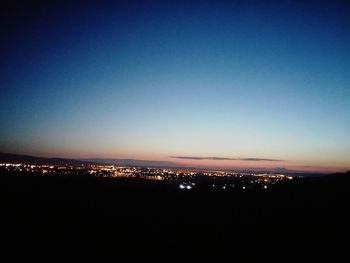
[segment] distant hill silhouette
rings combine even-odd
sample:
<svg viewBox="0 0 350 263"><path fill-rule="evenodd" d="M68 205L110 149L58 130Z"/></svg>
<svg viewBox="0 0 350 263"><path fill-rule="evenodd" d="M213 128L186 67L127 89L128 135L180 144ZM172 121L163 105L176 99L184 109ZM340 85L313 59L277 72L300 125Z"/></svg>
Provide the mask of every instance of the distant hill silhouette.
<svg viewBox="0 0 350 263"><path fill-rule="evenodd" d="M337 181L342 180L350 180L350 171L346 171L348 172L340 173L338 173L330 174L323 177L329 180L339 180Z"/></svg>
<svg viewBox="0 0 350 263"><path fill-rule="evenodd" d="M5 162L14 163L35 164L39 165L40 164L62 165L61 164L79 165L86 164L84 165L94 164L98 164L97 162L93 162L77 160L72 159L56 158L50 158L40 157L25 155L21 155L6 153L0 153L0 162L2 162L7 163Z"/></svg>
<svg viewBox="0 0 350 263"><path fill-rule="evenodd" d="M64 164L77 165L81 165L83 164L88 165L92 164L103 165L118 165L125 166L160 167L181 167L177 164L172 162L160 161L145 160L127 159L89 159L79 160L75 159L55 158L49 158L41 157L26 155L22 155L7 153L0 153L0 162L18 163L33 164L46 164L59 165Z"/></svg>

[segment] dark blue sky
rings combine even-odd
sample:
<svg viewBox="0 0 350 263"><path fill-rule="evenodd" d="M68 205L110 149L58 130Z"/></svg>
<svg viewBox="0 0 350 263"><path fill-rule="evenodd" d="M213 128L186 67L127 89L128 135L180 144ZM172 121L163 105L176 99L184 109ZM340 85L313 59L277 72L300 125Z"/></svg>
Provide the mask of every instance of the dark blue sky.
<svg viewBox="0 0 350 263"><path fill-rule="evenodd" d="M113 4L105 2L47 2L7 1L3 10L1 26L1 46L0 151L53 156L78 157L108 157L170 160L169 156L218 156L224 158L259 158L284 160L283 166L296 169L345 169L350 166L350 6L345 2L253 1L223 2L218 1L132 2ZM191 164L240 167L245 165L271 167L277 164L266 162L188 160Z"/></svg>

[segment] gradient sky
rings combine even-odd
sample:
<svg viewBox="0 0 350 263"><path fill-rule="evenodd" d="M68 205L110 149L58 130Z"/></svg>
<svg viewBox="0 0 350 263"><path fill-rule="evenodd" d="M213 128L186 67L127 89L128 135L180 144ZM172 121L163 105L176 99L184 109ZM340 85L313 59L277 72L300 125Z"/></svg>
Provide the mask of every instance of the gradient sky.
<svg viewBox="0 0 350 263"><path fill-rule="evenodd" d="M322 171L341 171L350 169L350 4L332 1L328 2L280 1L276 2L254 1L237 2L203 1L126 2L118 4L85 2L70 4L61 1L45 3L24 1L6 1L1 16L1 40L0 151L43 156L56 156L74 158L108 157L172 161L188 165L241 168L257 167L268 168L282 167L295 170Z"/></svg>

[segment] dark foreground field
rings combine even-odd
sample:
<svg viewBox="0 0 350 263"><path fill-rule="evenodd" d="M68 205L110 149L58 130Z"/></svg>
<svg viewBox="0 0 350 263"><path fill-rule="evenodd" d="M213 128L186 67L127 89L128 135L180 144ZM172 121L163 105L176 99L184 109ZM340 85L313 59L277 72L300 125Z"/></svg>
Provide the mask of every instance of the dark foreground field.
<svg viewBox="0 0 350 263"><path fill-rule="evenodd" d="M73 252L86 256L104 254L110 254L117 256L127 253L131 256L146 252L158 254L166 251L168 257L190 253L215 253L232 257L259 258L263 261L278 252L286 253L287 257L292 256L299 251L305 250L319 257L325 254L336 257L348 245L350 185L349 176L332 176L316 179L295 180L264 191L251 190L247 191L216 192L205 190L184 191L169 183L160 182L82 177L49 177L29 175L18 175L1 173L0 180L2 232L1 237L3 251L15 251L12 255L27 253L31 255L42 255L45 251L52 256L66 254Z"/></svg>

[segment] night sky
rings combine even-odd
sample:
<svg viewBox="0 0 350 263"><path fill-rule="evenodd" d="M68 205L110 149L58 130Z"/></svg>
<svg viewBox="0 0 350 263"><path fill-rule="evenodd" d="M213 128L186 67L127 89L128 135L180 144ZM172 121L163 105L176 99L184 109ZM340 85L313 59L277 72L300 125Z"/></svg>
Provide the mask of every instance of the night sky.
<svg viewBox="0 0 350 263"><path fill-rule="evenodd" d="M155 2L127 1L123 3L62 1L5 1L1 9L1 40L0 151L41 156L77 158L128 158L171 161L193 166L240 168L244 167L281 168L304 171L343 171L350 168L350 5L345 2L293 1L233 1L229 2L211 1L159 1Z"/></svg>

